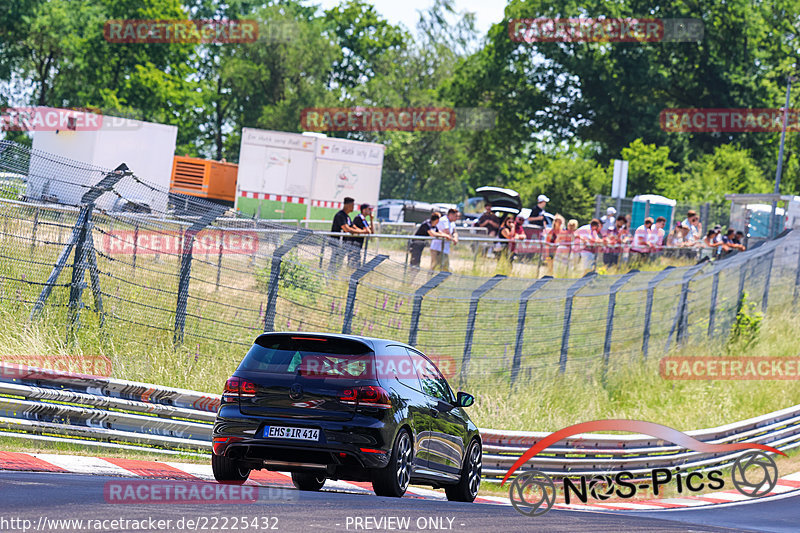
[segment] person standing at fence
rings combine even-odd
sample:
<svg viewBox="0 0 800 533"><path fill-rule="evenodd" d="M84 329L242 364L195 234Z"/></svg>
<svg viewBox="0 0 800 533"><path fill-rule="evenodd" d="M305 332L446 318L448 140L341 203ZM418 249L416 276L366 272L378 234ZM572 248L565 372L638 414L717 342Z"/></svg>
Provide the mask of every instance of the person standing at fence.
<svg viewBox="0 0 800 533"><path fill-rule="evenodd" d="M655 219L655 221L649 233L648 240L651 244L651 254L658 252L662 249L665 242L666 234L664 228L667 222L665 217L660 216Z"/></svg>
<svg viewBox="0 0 800 533"><path fill-rule="evenodd" d="M360 212L353 220L353 225L360 230L361 230L363 235L374 234L374 223L372 213L372 207L368 204L361 204L360 208ZM361 250L364 246L365 236L354 240L352 244L356 245Z"/></svg>
<svg viewBox="0 0 800 533"><path fill-rule="evenodd" d="M457 209L451 208L445 217L441 217L436 227L438 232L448 235L450 239L435 239L431 244L431 269L435 270L450 271L450 250L451 242L455 245L458 241L458 237L456 230L455 222L458 218L459 213Z"/></svg>
<svg viewBox="0 0 800 533"><path fill-rule="evenodd" d="M606 214L600 219L601 225L601 234L605 237L608 233L613 232L616 226L617 220L616 216L617 212L614 207L608 207Z"/></svg>
<svg viewBox="0 0 800 533"><path fill-rule="evenodd" d="M699 217L696 211L692 210L687 210L687 218L681 223L688 227L690 231L688 237L691 243L702 241L703 236L702 231L702 225L699 220Z"/></svg>
<svg viewBox="0 0 800 533"><path fill-rule="evenodd" d="M578 241L578 250L581 260L581 268L584 270L593 270L596 260L596 254L598 250L598 246L603 243L603 239L600 234L601 222L597 219L592 219L590 223L579 228L575 231L575 236Z"/></svg>
<svg viewBox="0 0 800 533"><path fill-rule="evenodd" d="M651 217L647 217L642 225L635 230L633 241L631 247L631 251L634 261L647 261L652 250L651 237L652 228L654 221Z"/></svg>
<svg viewBox="0 0 800 533"><path fill-rule="evenodd" d="M551 200L546 195L540 194L537 199L537 205L532 208L531 213L528 219L528 223L539 227L540 230L547 226L544 215L546 204Z"/></svg>
<svg viewBox="0 0 800 533"><path fill-rule="evenodd" d="M603 265L610 266L618 264L622 248L628 237L627 222L625 215L620 215L615 218L614 227L606 232L604 236L606 240L607 247L603 250Z"/></svg>
<svg viewBox="0 0 800 533"><path fill-rule="evenodd" d="M354 199L346 196L343 200L343 208L335 214L332 223L331 232L353 235L359 235L365 233L364 230L357 228L350 217L350 213L354 210ZM347 237L339 237L342 244L342 250L346 250L348 257L348 262L352 265L359 263L359 248L356 247L354 240L359 238ZM341 250L334 248L331 264L336 267L341 263Z"/></svg>
<svg viewBox="0 0 800 533"><path fill-rule="evenodd" d="M574 219L570 219L566 225L566 229L562 230L558 233L556 241L557 245L555 252L555 263L561 267L568 268L571 260L576 231L578 227L578 222Z"/></svg>
<svg viewBox="0 0 800 533"><path fill-rule="evenodd" d="M492 212L492 204L486 201L484 213L480 217L475 224L475 227L479 227L486 228L488 237L496 237L500 228L501 223L499 218Z"/></svg>
<svg viewBox="0 0 800 533"><path fill-rule="evenodd" d="M417 236L426 236L450 240L451 236L447 234L437 231L436 227L441 217L440 212L433 212L429 220L427 220L418 227L414 235ZM420 267L422 253L427 244L427 240L412 240L410 243L410 266Z"/></svg>

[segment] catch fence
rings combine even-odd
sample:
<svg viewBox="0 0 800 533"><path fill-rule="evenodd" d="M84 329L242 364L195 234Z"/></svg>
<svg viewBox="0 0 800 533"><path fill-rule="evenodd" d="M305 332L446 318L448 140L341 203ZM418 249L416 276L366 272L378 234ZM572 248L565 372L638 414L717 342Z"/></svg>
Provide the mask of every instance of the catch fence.
<svg viewBox="0 0 800 533"><path fill-rule="evenodd" d="M405 341L436 357L455 385L488 379L515 383L558 372L590 372L595 365L610 371L633 358L658 356L679 343L727 336L744 295L761 309L784 308L798 302L800 237L793 232L732 257L685 267L611 275L588 274L578 279L477 277L436 272L412 267L371 251L360 253L344 242L301 228L235 216L224 207L188 196L189 216L171 213L171 195L132 174L123 164L114 172L63 159L3 141L0 145L0 171L26 176L26 201L2 200L0 219L0 310L20 323L47 319L64 325L69 342L79 341L84 331L98 329L111 341L138 343L145 347L159 342L189 345L199 356L238 360L261 331L316 331L349 333Z"/></svg>

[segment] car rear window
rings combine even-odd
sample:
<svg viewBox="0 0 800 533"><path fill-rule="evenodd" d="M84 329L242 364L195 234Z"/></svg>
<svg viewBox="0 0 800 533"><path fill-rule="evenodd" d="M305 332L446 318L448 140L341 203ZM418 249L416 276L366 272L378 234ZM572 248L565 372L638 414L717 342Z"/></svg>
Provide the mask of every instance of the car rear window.
<svg viewBox="0 0 800 533"><path fill-rule="evenodd" d="M261 372L276 374L297 374L307 377L355 379L372 379L374 366L374 354L368 346L359 342L346 339L303 337L305 336L271 336L259 338L250 349L240 365L238 370Z"/></svg>

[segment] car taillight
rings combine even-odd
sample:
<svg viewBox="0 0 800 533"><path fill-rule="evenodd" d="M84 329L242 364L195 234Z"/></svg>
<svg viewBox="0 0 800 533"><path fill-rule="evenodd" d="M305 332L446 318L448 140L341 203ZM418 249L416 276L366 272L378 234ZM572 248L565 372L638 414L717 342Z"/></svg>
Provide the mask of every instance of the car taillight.
<svg viewBox="0 0 800 533"><path fill-rule="evenodd" d="M222 402L234 402L241 398L251 398L255 397L256 389L256 385L253 383L237 377L231 377L226 382L222 398Z"/></svg>
<svg viewBox="0 0 800 533"><path fill-rule="evenodd" d="M343 390L339 398L342 403L359 406L363 406L383 408L390 408L392 407L388 392L380 386L360 386Z"/></svg>

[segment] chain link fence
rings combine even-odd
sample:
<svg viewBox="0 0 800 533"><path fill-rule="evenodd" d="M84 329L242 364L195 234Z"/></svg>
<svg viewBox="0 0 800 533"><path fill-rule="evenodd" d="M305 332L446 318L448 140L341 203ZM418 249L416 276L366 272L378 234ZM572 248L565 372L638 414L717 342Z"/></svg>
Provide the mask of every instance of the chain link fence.
<svg viewBox="0 0 800 533"><path fill-rule="evenodd" d="M610 275L588 274L580 279L473 277L419 269L369 251L362 253L353 244L303 228L233 216L225 207L193 198L181 199L190 206L180 217L170 211L168 191L159 190L121 165L113 171L53 157L9 142L0 142L0 171L25 176L27 200L0 199L0 309L21 323L46 319L63 326L71 343L87 331L98 331L110 342L139 343L144 359L152 343L187 345L205 357L240 358L261 331L339 332L403 340L436 357L456 385L494 378L500 383L522 382L555 372L588 372L601 367L607 371L634 358L658 357L671 347L692 340L725 338L745 295L764 310L797 304L799 279L800 239L794 232L727 258L684 267Z"/></svg>

